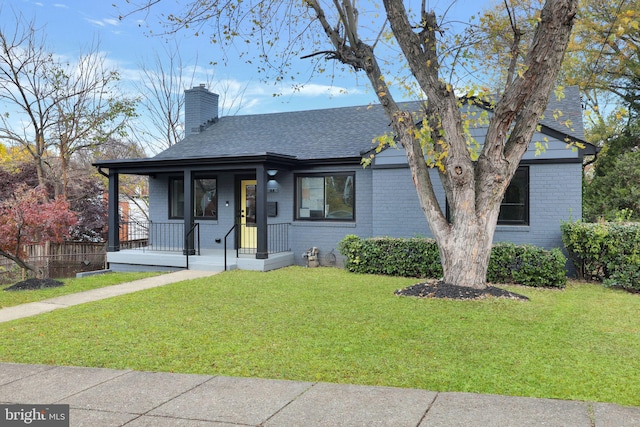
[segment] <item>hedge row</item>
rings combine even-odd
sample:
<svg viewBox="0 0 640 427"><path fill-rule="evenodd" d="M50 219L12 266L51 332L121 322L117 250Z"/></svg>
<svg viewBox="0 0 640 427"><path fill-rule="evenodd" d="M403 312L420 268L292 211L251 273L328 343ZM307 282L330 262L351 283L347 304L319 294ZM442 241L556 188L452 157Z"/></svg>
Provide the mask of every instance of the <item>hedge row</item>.
<svg viewBox="0 0 640 427"><path fill-rule="evenodd" d="M640 291L640 223L585 223L578 221L563 223L561 227L563 241L580 278L600 281L606 286L618 287L633 291Z"/></svg>
<svg viewBox="0 0 640 427"><path fill-rule="evenodd" d="M354 235L348 235L338 245L339 251L346 257L345 268L352 272L361 273L424 278L439 278L443 275L438 247L434 239L422 238L372 238L362 239ZM509 243L499 243L493 246L488 271L488 281L496 283L515 283L530 286L564 287L566 283L565 267L566 259L558 248L550 251L527 245L516 245Z"/></svg>

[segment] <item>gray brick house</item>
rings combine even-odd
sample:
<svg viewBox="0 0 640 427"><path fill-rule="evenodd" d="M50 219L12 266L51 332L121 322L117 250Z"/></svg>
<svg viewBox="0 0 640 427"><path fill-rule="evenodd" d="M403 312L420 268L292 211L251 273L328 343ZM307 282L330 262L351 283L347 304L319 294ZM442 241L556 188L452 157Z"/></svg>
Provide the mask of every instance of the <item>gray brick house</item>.
<svg viewBox="0 0 640 427"><path fill-rule="evenodd" d="M373 139L391 131L390 124L379 105L239 116L218 117L218 96L201 86L185 91L185 118L186 138L153 158L100 161L94 163L102 173L109 176L109 242L108 262L113 270L130 270L190 268L213 269L236 268L267 270L293 264L304 264L303 252L312 247L319 248L321 263L333 263L333 257L327 256L334 249L339 265L342 259L335 248L344 235L413 237L431 235L426 220L420 208L403 150L389 148L376 155L370 167L363 168L360 160L374 149ZM548 248L561 246L560 223L565 220L581 218L582 157L594 152L594 147L585 142L580 97L577 87L565 88L563 100L553 98L503 202L495 240L528 243ZM149 176L150 202L150 223L135 225L147 230L139 248L126 249L128 242L121 241L123 224L119 222L117 208L119 175L136 174ZM472 130L473 138L482 145L485 130L480 125ZM567 149L566 138L582 142L586 148L578 150ZM542 143L547 149L537 155L534 142ZM444 192L438 187L441 206L445 206ZM408 103L407 108L418 109L419 103ZM437 185L439 179L434 171L432 178Z"/></svg>

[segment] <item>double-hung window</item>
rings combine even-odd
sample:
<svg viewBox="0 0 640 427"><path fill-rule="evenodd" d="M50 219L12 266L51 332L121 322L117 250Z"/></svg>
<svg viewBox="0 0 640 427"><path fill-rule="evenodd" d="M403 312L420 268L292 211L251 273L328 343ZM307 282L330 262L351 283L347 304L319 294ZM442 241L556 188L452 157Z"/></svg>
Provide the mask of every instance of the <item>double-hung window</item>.
<svg viewBox="0 0 640 427"><path fill-rule="evenodd" d="M297 220L326 220L351 221L355 220L355 173L326 173L322 174L302 174L296 175L296 185L295 216Z"/></svg>
<svg viewBox="0 0 640 427"><path fill-rule="evenodd" d="M207 219L218 220L217 178L209 176L195 177L193 183L193 189L194 197L193 202L194 218L199 219ZM182 177L174 177L169 179L169 218L176 219L184 218L184 181Z"/></svg>

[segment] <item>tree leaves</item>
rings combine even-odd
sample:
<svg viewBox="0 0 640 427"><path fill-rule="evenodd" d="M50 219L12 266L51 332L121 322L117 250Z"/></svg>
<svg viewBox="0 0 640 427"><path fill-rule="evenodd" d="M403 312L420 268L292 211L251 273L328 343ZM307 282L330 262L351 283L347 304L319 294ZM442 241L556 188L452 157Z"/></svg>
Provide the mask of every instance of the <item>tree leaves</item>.
<svg viewBox="0 0 640 427"><path fill-rule="evenodd" d="M21 184L11 196L0 203L0 254L17 262L22 266L34 270L25 261L26 255L24 245L36 243L51 242L59 243L69 235L70 228L77 223L77 217L69 208L68 202L60 197L47 202L47 193L42 189L35 189Z"/></svg>

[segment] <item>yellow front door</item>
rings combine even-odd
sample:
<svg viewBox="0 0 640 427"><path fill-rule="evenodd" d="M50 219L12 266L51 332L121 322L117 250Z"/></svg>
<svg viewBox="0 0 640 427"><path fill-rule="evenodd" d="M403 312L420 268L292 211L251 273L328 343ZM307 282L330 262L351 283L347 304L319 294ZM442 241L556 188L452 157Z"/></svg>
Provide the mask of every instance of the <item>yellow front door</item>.
<svg viewBox="0 0 640 427"><path fill-rule="evenodd" d="M240 248L257 248L256 210L256 180L241 180L241 209L240 216L241 220L240 235Z"/></svg>

